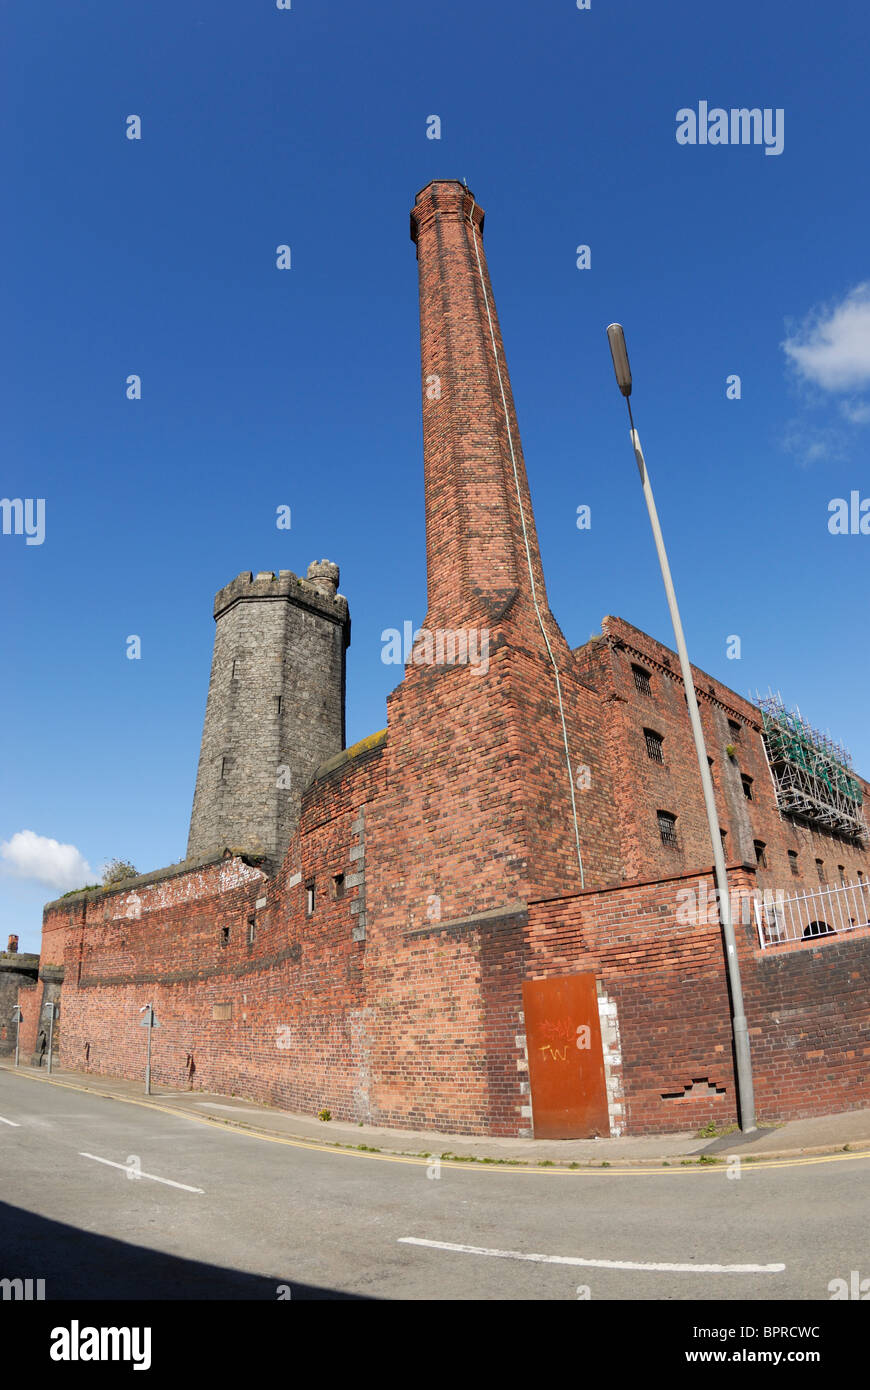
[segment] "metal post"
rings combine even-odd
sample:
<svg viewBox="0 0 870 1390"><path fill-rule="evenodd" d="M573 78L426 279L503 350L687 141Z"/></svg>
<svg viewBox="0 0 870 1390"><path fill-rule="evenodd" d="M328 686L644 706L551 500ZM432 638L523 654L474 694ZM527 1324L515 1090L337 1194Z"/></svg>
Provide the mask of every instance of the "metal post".
<svg viewBox="0 0 870 1390"><path fill-rule="evenodd" d="M146 1016L147 1022L147 1053L145 1083L145 1095L151 1095L151 1054L153 1023L153 1007L149 1004Z"/></svg>
<svg viewBox="0 0 870 1390"><path fill-rule="evenodd" d="M51 1074L52 1070L53 1031L53 1026L56 1006L53 1003L49 1005L50 1013L49 1041L48 1042L48 1074Z"/></svg>
<svg viewBox="0 0 870 1390"><path fill-rule="evenodd" d="M756 1129L753 1081L747 1022L745 1015L738 957L732 919L726 869L713 788L690 664L670 569L650 481L637 432L632 419L630 432L660 564L683 677L690 721L696 749L713 852L715 877L719 894L721 920L725 942L732 1011L732 1024L737 1076L740 1128L747 1133Z"/></svg>
<svg viewBox="0 0 870 1390"><path fill-rule="evenodd" d="M14 1006L16 1027L15 1066L17 1068L19 1064L20 1036L21 1010L19 1005Z"/></svg>

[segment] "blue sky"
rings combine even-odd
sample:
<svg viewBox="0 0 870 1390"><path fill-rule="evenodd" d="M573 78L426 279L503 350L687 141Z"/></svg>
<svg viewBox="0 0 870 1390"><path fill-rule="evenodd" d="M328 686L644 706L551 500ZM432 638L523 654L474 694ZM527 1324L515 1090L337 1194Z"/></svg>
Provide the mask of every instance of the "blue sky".
<svg viewBox="0 0 870 1390"><path fill-rule="evenodd" d="M425 569L416 265L407 219L416 191L432 178L465 178L487 213L485 241L512 377L552 606L570 642L580 644L613 612L670 643L671 629L604 329L614 319L625 325L634 376L633 407L656 491L693 661L743 693L770 685L852 749L859 770L870 772L866 702L868 536L829 534L830 499L870 494L870 300L866 6L856 0L822 8L805 0L690 7L631 0L508 2L296 0L283 12L272 1L17 3L0 20L2 55L2 496L46 500L44 543L0 534L3 605L0 928L37 950L41 904L117 855L148 871L184 856L213 640L212 594L238 573L337 560L354 621L348 673L348 741L382 727L398 668L381 663L381 631L425 615ZM676 112L699 104L784 110L784 147L678 145ZM292 246L292 270L276 269L276 246ZM125 399L129 374L142 376L142 400ZM592 529L577 531L578 505L592 506ZM125 138L129 114L141 116L142 140ZM726 400L726 377L740 375L741 399ZM726 659L726 638L741 636L742 659ZM292 507L291 530L275 528L278 506ZM128 635L141 637L142 659L126 659ZM579 244L591 247L591 268L576 269ZM426 138L431 114L441 117L441 140Z"/></svg>

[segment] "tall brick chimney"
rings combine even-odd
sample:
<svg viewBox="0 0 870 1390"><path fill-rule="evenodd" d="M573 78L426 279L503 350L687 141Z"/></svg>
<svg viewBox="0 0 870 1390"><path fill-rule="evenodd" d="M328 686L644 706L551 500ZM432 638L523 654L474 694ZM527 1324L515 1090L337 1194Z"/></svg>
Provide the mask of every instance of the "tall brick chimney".
<svg viewBox="0 0 870 1390"><path fill-rule="evenodd" d="M417 246L420 302L427 543L428 608L426 628L457 626L478 617L497 622L502 615L532 617L532 579L540 611L549 618L540 553L505 355L482 243L484 213L469 190L456 180L435 180L418 193L411 215L411 235Z"/></svg>

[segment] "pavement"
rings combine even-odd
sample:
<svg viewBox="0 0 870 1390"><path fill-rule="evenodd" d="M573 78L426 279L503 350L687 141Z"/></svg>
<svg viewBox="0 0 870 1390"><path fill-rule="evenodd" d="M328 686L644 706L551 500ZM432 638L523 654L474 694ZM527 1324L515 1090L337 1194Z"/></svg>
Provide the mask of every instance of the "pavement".
<svg viewBox="0 0 870 1390"><path fill-rule="evenodd" d="M670 1134L575 1140L545 1140L458 1135L422 1130L405 1130L332 1120L324 1121L233 1096L153 1086L150 1097L144 1094L144 1082L53 1068L52 1074L23 1064L16 1074L37 1084L54 1085L143 1106L242 1131L322 1146L409 1156L429 1156L469 1162L594 1167L606 1166L639 1167L703 1162L705 1158L737 1152L741 1159L767 1160L870 1150L870 1109L836 1113L759 1128L756 1134L743 1136L739 1130L712 1135L690 1130ZM13 1064L3 1062L0 1071L15 1072Z"/></svg>

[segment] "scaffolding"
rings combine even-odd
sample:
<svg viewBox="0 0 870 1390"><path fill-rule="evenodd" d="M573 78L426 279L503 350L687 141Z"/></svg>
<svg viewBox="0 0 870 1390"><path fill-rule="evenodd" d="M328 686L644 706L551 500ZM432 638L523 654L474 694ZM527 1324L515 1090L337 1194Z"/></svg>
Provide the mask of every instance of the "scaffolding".
<svg viewBox="0 0 870 1390"><path fill-rule="evenodd" d="M863 811L863 793L861 783L855 774L850 754L845 748L811 726L801 715L799 709L788 710L779 694L755 698L762 715L763 740L780 810L785 814L862 842L867 838L868 830Z"/></svg>

